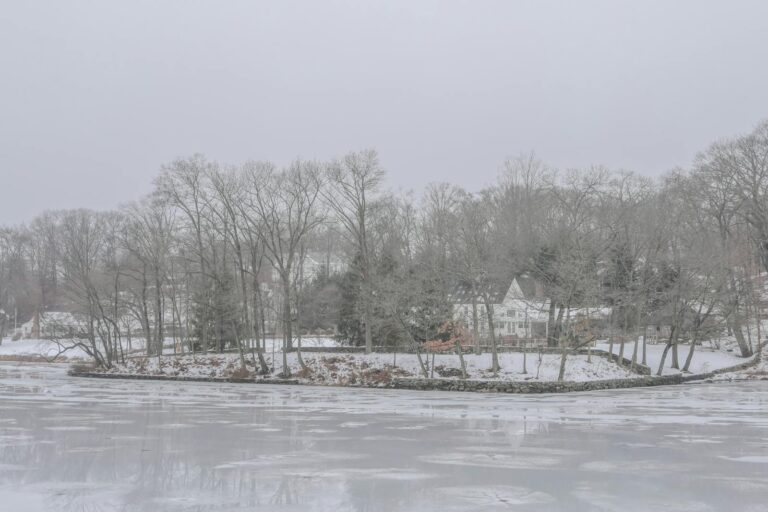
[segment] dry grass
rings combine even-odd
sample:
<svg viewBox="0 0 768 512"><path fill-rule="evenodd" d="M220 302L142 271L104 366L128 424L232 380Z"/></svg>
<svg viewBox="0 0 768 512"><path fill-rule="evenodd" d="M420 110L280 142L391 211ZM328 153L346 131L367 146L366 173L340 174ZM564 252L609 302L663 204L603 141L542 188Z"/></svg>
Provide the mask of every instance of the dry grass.
<svg viewBox="0 0 768 512"><path fill-rule="evenodd" d="M389 384L392 380L393 377L390 371L386 369L373 368L364 371L362 375L365 381L370 383L381 384Z"/></svg>
<svg viewBox="0 0 768 512"><path fill-rule="evenodd" d="M312 370L308 367L306 367L301 369L297 372L295 376L299 378L303 378L306 379L311 378L312 374L313 374Z"/></svg>
<svg viewBox="0 0 768 512"><path fill-rule="evenodd" d="M242 380L249 379L252 377L251 373L248 369L243 367L239 367L231 372L231 378L236 379Z"/></svg>
<svg viewBox="0 0 768 512"><path fill-rule="evenodd" d="M70 365L69 372L71 374L79 374L91 372L95 370L95 366L91 363L75 363Z"/></svg>

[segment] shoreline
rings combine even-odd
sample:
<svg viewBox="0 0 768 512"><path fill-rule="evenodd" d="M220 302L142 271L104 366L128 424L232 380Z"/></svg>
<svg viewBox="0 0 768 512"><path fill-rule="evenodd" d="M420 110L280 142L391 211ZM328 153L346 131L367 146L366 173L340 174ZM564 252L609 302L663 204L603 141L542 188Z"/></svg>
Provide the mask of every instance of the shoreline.
<svg viewBox="0 0 768 512"><path fill-rule="evenodd" d="M373 384L363 383L348 384L311 382L300 378L276 378L272 377L254 378L215 377L86 371L78 371L68 370L67 375L75 377L134 380L151 380L160 381L282 385L351 388L430 391L467 392L505 394L546 394L650 387L694 383L709 380L719 375L745 370L757 365L761 361L756 354L749 360L739 364L704 373L692 374L679 374L656 376L641 376L629 378L580 381L503 381L443 378L393 378L390 382ZM732 380L756 380L746 379L731 379Z"/></svg>

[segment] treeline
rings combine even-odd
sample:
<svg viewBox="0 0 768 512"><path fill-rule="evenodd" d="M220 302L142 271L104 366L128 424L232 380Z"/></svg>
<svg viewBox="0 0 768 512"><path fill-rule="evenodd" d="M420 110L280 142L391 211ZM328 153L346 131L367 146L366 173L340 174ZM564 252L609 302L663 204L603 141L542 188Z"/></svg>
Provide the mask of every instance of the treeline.
<svg viewBox="0 0 768 512"><path fill-rule="evenodd" d="M100 365L109 366L124 356L124 340L130 336L145 338L147 355L160 354L164 339L172 337L183 351L212 351L235 348L243 361L250 355L267 369L261 348L267 335L280 334L286 347L296 345L303 333L333 328L344 341L371 349L376 345L419 346L452 317L450 292L458 283L474 288L489 325L491 347L496 348L493 305L487 293L490 284L525 272L540 281L549 305L549 343L577 347L585 337L570 312L576 309L611 307L611 330L636 335L661 318L671 326L668 344L675 356L679 339L702 339L718 329L734 334L743 356L757 349L747 325L760 315L761 275L768 267L768 122L747 135L719 142L702 152L689 170L675 170L658 180L599 167L560 172L528 154L505 162L497 184L475 194L446 183L429 186L420 197L383 190L385 174L374 151L356 152L330 162L298 160L281 169L269 162L249 162L227 167L198 155L163 166L150 196L112 212L77 210L46 212L27 225L0 229L0 332L6 334L13 311L26 321L37 311L71 311L86 319L76 336ZM310 257L320 265L311 270L306 263Z"/></svg>

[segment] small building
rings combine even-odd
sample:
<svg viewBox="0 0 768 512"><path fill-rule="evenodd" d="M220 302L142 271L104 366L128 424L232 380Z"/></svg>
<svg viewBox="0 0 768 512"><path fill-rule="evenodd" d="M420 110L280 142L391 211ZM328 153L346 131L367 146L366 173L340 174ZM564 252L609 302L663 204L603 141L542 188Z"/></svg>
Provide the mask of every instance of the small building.
<svg viewBox="0 0 768 512"><path fill-rule="evenodd" d="M81 336L86 330L87 323L82 316L68 312L58 311L49 311L41 313L36 311L29 321L19 326L16 332L20 332L22 337L26 339L46 339L69 338Z"/></svg>
<svg viewBox="0 0 768 512"><path fill-rule="evenodd" d="M450 298L453 305L453 319L463 325L472 333L477 332L482 342L490 340L490 330L485 299L489 301L494 323L494 331L500 344L508 346L520 346L529 347L546 346L548 331L548 319L549 301L543 296L543 286L531 277L524 275L519 275L506 280L491 281L481 289L477 289L479 285L465 282L456 284ZM475 308L478 325L474 326Z"/></svg>

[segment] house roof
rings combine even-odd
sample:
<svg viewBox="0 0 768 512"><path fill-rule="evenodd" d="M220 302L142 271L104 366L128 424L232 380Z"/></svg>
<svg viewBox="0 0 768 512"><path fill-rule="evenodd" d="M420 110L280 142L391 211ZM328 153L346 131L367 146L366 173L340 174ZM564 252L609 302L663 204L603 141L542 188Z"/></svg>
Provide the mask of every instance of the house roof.
<svg viewBox="0 0 768 512"><path fill-rule="evenodd" d="M454 285L449 297L451 301L456 304L466 304L471 303L474 297L481 297L486 294L489 295L491 303L501 303L506 295L512 283L512 279L501 281L491 281L477 284L473 287L472 283L467 281L463 281Z"/></svg>
<svg viewBox="0 0 768 512"><path fill-rule="evenodd" d="M544 288L542 283L529 274L519 274L516 278L518 284L523 294L524 298L529 299L544 299Z"/></svg>
<svg viewBox="0 0 768 512"><path fill-rule="evenodd" d="M481 297L487 293L490 298L490 302L495 304L502 303L513 284L516 282L522 294L521 299L538 299L543 298L542 287L538 285L534 278L526 274L522 274L502 279L492 279L475 285L474 290L471 281L461 281L455 284L450 294L450 299L453 304L467 304L472 302L473 296L477 297Z"/></svg>

